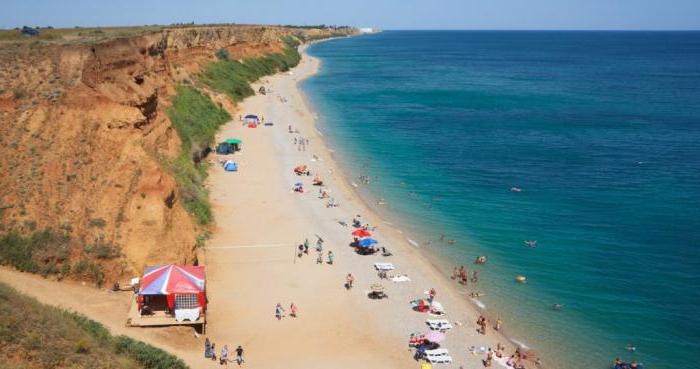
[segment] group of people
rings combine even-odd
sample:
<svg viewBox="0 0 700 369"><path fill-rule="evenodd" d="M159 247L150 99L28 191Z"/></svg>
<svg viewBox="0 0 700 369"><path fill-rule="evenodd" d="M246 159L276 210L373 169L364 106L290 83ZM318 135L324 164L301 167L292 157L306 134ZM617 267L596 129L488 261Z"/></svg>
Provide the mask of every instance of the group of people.
<svg viewBox="0 0 700 369"><path fill-rule="evenodd" d="M275 316L278 321L282 319L285 315L286 311L285 310L282 306L281 303L277 303L275 307ZM292 302L290 305L290 311L289 316L295 319L298 315L298 307Z"/></svg>
<svg viewBox="0 0 700 369"><path fill-rule="evenodd" d="M228 346L225 344L221 350L220 354L217 359L216 350L216 345L207 338L205 340L205 347L204 354L205 358L215 361L218 359L220 365L228 366L226 365L233 360L229 360L229 353ZM235 350L236 356L235 362L240 366L244 361L243 356L244 350L240 344Z"/></svg>
<svg viewBox="0 0 700 369"><path fill-rule="evenodd" d="M468 285L469 281L469 275L467 271L464 266L460 266L459 268L455 266L453 272L451 279L456 280L461 284ZM477 283L479 278L478 271L474 270L472 273L471 280L472 283Z"/></svg>
<svg viewBox="0 0 700 369"><path fill-rule="evenodd" d="M294 137L293 141L294 143L297 147L298 151L306 151L306 145L310 144L309 143L309 140L305 138L300 136L301 137Z"/></svg>

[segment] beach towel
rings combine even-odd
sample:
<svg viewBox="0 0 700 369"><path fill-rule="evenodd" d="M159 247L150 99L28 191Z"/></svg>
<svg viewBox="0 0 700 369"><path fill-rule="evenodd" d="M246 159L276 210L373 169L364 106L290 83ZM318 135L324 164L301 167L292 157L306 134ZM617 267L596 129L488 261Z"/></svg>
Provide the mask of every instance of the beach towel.
<svg viewBox="0 0 700 369"><path fill-rule="evenodd" d="M397 275L399 276L394 276L390 278L392 281L398 283L403 282L407 282L411 280L407 275Z"/></svg>

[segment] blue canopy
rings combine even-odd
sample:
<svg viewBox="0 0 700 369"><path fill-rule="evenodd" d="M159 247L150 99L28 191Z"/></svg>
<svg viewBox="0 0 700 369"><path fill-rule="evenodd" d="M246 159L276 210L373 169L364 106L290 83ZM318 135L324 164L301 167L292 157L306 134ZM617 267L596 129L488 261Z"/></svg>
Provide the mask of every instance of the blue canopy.
<svg viewBox="0 0 700 369"><path fill-rule="evenodd" d="M250 114L248 115L247 115L243 118L248 119L258 119L258 117L259 116Z"/></svg>
<svg viewBox="0 0 700 369"><path fill-rule="evenodd" d="M379 242L374 239L370 238L364 238L359 241L359 246L366 247L370 246Z"/></svg>

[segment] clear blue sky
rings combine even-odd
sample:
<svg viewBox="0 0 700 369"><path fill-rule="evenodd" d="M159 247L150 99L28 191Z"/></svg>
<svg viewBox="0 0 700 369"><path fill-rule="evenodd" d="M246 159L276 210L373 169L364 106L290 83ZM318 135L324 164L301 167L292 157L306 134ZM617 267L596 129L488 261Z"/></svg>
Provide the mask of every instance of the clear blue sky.
<svg viewBox="0 0 700 369"><path fill-rule="evenodd" d="M0 28L11 28L24 25L37 26L71 27L76 26L166 24L177 22L214 23L315 24L332 24L376 27L386 29L616 29L659 29L700 30L700 0L286 0L204 0L200 1L164 0L1 0Z"/></svg>

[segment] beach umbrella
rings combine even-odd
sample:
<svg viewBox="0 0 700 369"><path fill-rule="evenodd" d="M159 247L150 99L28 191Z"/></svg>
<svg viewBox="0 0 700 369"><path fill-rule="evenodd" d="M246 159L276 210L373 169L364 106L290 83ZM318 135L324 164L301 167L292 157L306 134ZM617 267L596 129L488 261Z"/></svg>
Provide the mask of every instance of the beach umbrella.
<svg viewBox="0 0 700 369"><path fill-rule="evenodd" d="M301 187L304 185L300 182L298 182L294 184L294 187Z"/></svg>
<svg viewBox="0 0 700 369"><path fill-rule="evenodd" d="M444 340L445 336L444 334L438 331L429 331L423 336L426 340L431 342L438 343Z"/></svg>
<svg viewBox="0 0 700 369"><path fill-rule="evenodd" d="M359 246L366 247L370 246L374 244L378 243L375 239L369 238L365 238L359 241Z"/></svg>
<svg viewBox="0 0 700 369"><path fill-rule="evenodd" d="M360 228L359 228L352 232L352 235L363 238L366 237L370 237L371 235L369 232L364 229Z"/></svg>

